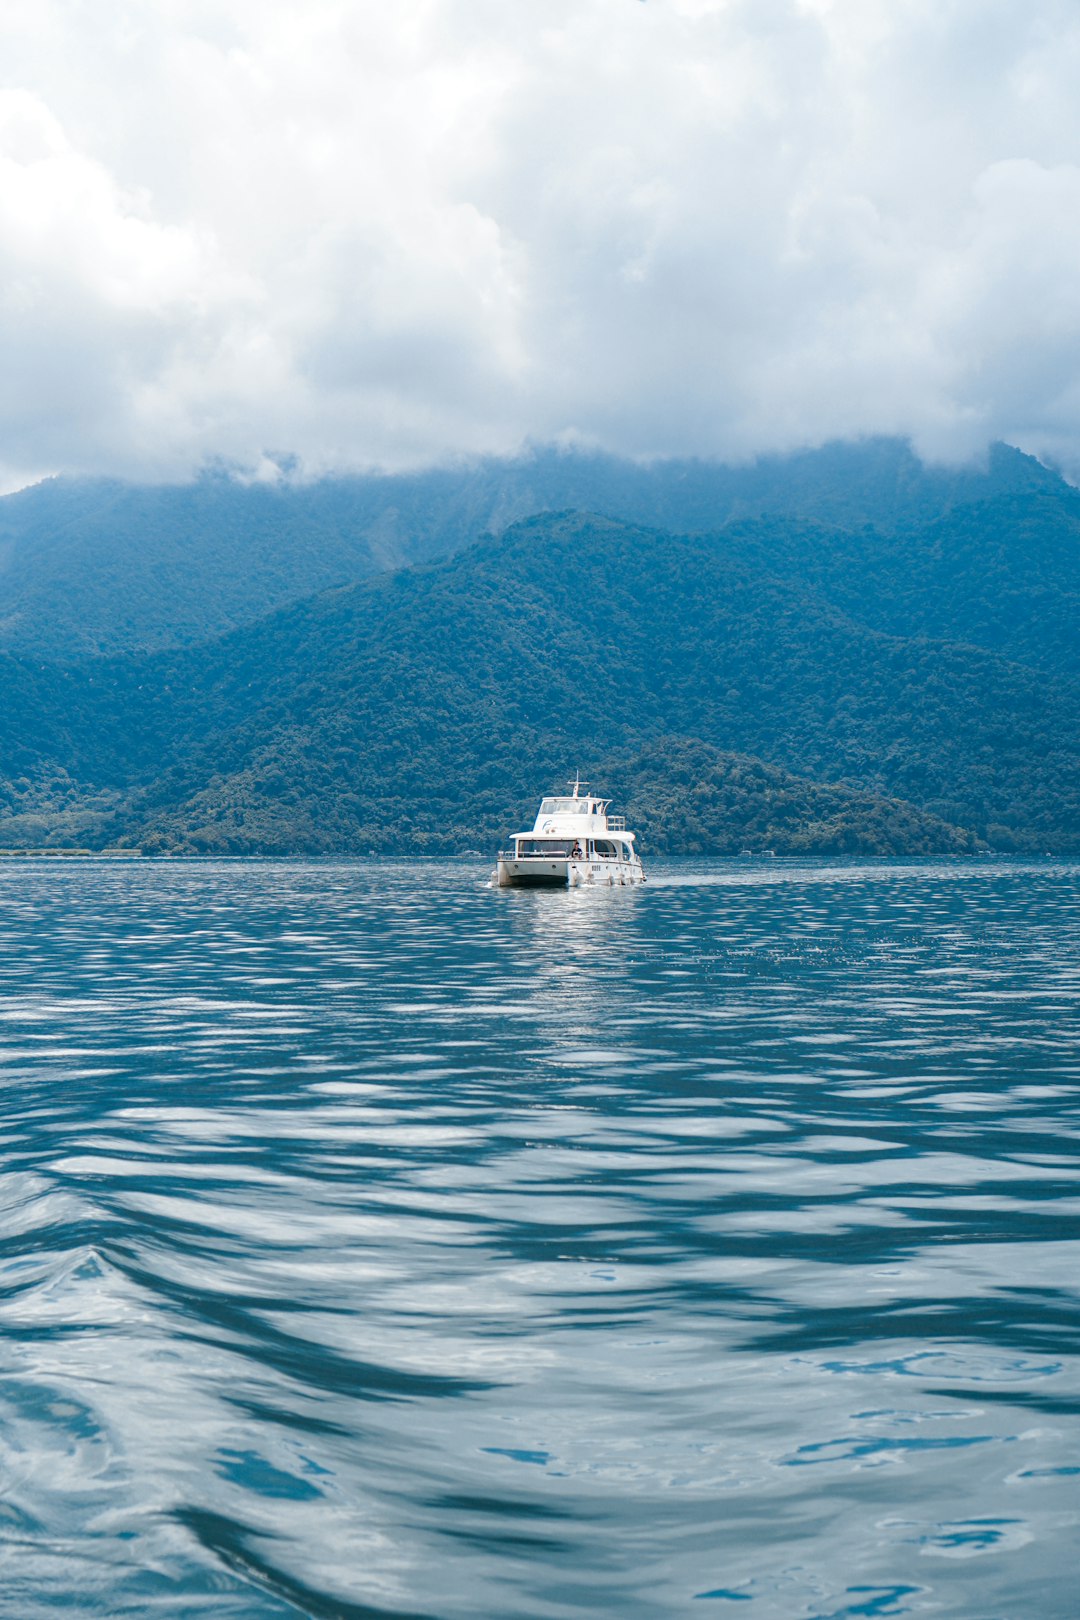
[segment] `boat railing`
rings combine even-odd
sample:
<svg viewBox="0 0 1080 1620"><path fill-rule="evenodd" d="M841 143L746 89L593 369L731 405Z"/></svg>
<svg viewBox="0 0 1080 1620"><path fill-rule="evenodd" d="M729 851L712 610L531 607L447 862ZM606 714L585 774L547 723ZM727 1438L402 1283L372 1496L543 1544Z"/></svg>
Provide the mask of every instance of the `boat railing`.
<svg viewBox="0 0 1080 1620"><path fill-rule="evenodd" d="M610 816L606 817L608 830L622 832L626 831L626 816L618 815L616 816Z"/></svg>

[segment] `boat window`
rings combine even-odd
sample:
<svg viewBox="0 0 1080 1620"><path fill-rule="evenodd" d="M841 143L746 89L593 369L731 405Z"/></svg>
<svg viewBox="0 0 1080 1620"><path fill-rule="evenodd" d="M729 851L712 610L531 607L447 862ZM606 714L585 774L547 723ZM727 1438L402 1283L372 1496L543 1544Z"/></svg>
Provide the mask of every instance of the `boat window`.
<svg viewBox="0 0 1080 1620"><path fill-rule="evenodd" d="M603 858L616 858L616 848L614 844L608 840L600 839L596 839L594 845L596 855Z"/></svg>
<svg viewBox="0 0 1080 1620"><path fill-rule="evenodd" d="M539 816L568 815L581 816L600 813L600 803L580 797L573 798L544 797L540 803Z"/></svg>
<svg viewBox="0 0 1080 1620"><path fill-rule="evenodd" d="M571 854L573 840L542 839L533 838L518 840L518 853L520 857L537 857L566 858Z"/></svg>

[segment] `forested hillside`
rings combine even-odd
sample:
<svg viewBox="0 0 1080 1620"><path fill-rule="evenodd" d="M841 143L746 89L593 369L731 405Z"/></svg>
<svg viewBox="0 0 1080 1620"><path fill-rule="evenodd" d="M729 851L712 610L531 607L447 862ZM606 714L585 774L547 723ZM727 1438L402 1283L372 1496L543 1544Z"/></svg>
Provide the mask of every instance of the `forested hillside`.
<svg viewBox="0 0 1080 1620"><path fill-rule="evenodd" d="M737 543L667 534L570 512L535 517L442 562L326 592L225 637L187 650L103 660L64 670L16 660L5 677L17 699L0 718L9 812L0 843L128 841L151 850L295 851L484 847L532 813L534 797L578 766L622 795L654 847L701 850L758 847L892 851L970 848L1080 850L1080 716L1067 613L1056 635L1040 643L1038 593L1006 542L981 571L968 556L966 519L927 550L912 549L906 591L855 583L876 559L867 539L774 519L732 526ZM1076 575L1065 539L1037 567ZM988 608L1011 590L1016 610L991 619Z"/></svg>

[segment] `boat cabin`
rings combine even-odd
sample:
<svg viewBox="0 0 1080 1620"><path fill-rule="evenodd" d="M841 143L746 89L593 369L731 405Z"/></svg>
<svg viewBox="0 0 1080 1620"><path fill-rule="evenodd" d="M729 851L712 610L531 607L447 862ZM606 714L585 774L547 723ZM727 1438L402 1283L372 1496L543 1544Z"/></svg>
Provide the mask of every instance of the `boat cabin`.
<svg viewBox="0 0 1080 1620"><path fill-rule="evenodd" d="M517 835L515 841L517 858L591 859L630 860L633 854L631 839L606 837L610 833L625 833L625 817L608 817L609 800L580 793L576 784L573 795L564 797L550 796L542 799L531 836Z"/></svg>

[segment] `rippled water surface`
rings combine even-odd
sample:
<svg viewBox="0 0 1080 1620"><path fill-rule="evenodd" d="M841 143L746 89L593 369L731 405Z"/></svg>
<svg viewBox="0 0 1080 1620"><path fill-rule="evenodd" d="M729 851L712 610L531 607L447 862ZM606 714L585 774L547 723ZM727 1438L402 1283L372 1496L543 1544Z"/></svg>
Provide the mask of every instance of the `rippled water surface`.
<svg viewBox="0 0 1080 1620"><path fill-rule="evenodd" d="M0 1132L0 1597L5 1614L389 1617L707 1617L961 1616L979 1620L1062 1620L1075 1614L1080 1545L1080 1183L1077 1148L1080 867L1057 865L665 865L643 891L492 892L481 864L83 862L0 864Z"/></svg>

